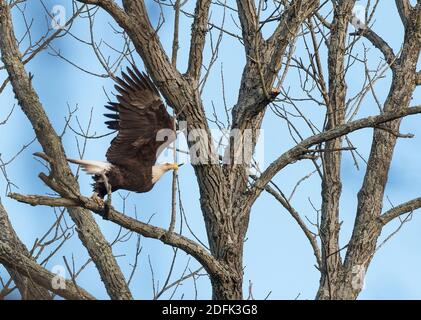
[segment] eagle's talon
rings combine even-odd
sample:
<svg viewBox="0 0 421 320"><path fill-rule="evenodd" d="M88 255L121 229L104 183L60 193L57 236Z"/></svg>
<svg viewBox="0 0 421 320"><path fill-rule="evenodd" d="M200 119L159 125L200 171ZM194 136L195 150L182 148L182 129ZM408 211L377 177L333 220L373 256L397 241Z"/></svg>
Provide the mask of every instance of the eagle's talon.
<svg viewBox="0 0 421 320"><path fill-rule="evenodd" d="M104 206L105 203L103 199L99 197L97 193L93 193L91 197L91 198L95 203L101 207L105 207Z"/></svg>

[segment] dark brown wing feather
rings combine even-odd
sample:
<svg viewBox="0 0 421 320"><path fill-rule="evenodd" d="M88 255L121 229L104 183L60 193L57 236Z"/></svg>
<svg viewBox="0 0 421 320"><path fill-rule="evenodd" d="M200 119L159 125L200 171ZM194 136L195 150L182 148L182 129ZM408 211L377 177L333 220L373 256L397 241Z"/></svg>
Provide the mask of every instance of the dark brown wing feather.
<svg viewBox="0 0 421 320"><path fill-rule="evenodd" d="M109 129L118 130L118 135L113 139L109 148L106 154L107 160L114 165L127 166L134 166L138 165L147 166L153 166L160 152L175 139L175 134L172 130L173 126L173 122L172 117L168 114L156 88L145 73L140 73L134 65L133 70L127 67L127 73L122 72L122 78L117 78L115 89L120 93L117 96L117 102L111 102L105 107L115 113L103 115L113 120L105 122ZM157 135L163 129L167 129L170 133L163 141L157 141Z"/></svg>

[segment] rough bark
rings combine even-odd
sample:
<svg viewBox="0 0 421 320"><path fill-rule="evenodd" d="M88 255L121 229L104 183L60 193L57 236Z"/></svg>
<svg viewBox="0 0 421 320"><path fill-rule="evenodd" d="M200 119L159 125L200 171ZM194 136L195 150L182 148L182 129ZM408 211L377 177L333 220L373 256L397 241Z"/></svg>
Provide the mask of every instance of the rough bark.
<svg viewBox="0 0 421 320"><path fill-rule="evenodd" d="M384 193L396 143L398 137L385 130L374 129L372 147L363 184L358 194L357 215L353 232L345 260L344 265L347 272L347 276L342 283L342 299L355 299L362 288L349 287L349 280L353 267L358 266L366 270L375 252L377 240L380 235L382 229L378 219L382 212ZM416 84L416 67L421 47L421 6L419 2L416 8L411 9L411 13L406 23L404 44L401 56L397 61L397 66L394 71L390 92L384 106L384 112L408 109ZM399 132L401 120L399 119L384 125L393 132Z"/></svg>
<svg viewBox="0 0 421 320"><path fill-rule="evenodd" d="M23 277L28 278L34 283L33 287L34 291L37 287L47 288L52 292L66 299L73 300L92 300L95 298L83 289L76 285L75 285L73 281L62 279L64 286L53 286L54 280L57 276L53 273L43 268L32 259L18 252L12 243L6 242L0 239L0 262L7 267L5 268L13 269Z"/></svg>
<svg viewBox="0 0 421 320"><path fill-rule="evenodd" d="M52 298L47 289L35 283L32 279L24 276L15 270L17 269L13 266L6 266L6 269L12 278L23 300L49 300ZM11 224L6 211L2 204L0 198L0 241L7 242L14 248L14 252L18 255L24 256L34 261L32 258L30 253L24 244L19 239Z"/></svg>
<svg viewBox="0 0 421 320"><path fill-rule="evenodd" d="M363 184L358 194L357 214L352 236L347 249L343 270L339 270L335 283L335 293L330 295L325 291L319 292L318 299L356 299L362 288L360 285L355 285L355 277L364 274L368 267L375 252L377 241L381 233L383 225L380 218L381 216L385 189L396 143L397 142L401 118L382 125L382 129L374 129L372 146ZM384 113L404 110L408 108L416 85L417 72L416 68L421 46L421 3L412 9L405 25L405 38L401 55L392 66L393 76L389 94L384 105ZM387 52L384 59L388 59ZM357 276L355 270L359 270Z"/></svg>
<svg viewBox="0 0 421 320"><path fill-rule="evenodd" d="M322 257L320 287L316 298L325 297L331 297L335 296L334 290L336 278L341 270L342 264L339 247L339 236L340 226L339 221L340 199L342 189L341 174L340 176L342 151L325 152L322 158L323 169L322 188L321 194L322 198L320 234ZM346 0L338 3L334 8L334 14L328 48L329 92L327 104L327 117L326 130L334 128L343 124L345 120L345 112L346 86L344 65L346 41L348 26L355 0ZM341 138L330 140L325 143L325 150L341 150L342 146L342 136Z"/></svg>

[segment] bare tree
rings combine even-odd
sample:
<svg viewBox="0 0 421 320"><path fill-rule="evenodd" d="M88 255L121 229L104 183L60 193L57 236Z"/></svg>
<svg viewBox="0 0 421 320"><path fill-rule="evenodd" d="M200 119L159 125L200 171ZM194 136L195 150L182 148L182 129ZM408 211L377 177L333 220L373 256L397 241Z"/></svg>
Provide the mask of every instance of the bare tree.
<svg viewBox="0 0 421 320"><path fill-rule="evenodd" d="M297 222L310 242L320 274L320 285L316 299L356 299L362 288L359 284L378 247L378 238L386 224L421 207L421 198L408 201L385 212L383 206L386 185L396 141L410 136L399 133L401 118L421 112L421 106L411 105L414 90L421 84L421 74L416 70L421 44L421 0L412 5L409 0L395 0L405 33L401 49L397 54L374 30L373 23L378 1L368 5L365 12L365 23L357 25L354 33L350 28L355 0L326 1L304 0L283 1L253 0L237 0L235 6L222 1L196 0L193 14L183 10L186 1L155 1L158 6L168 6L174 10L174 33L171 57L166 53L158 35L164 19L153 24L144 0L122 0L122 8L114 0L80 0L74 2L74 19L88 18L91 23L91 45L106 77L113 77L125 59L133 63L134 51L141 57L147 71L179 121L187 122L185 133L192 159L199 155L200 161L192 162L200 193L200 201L209 247L174 230L176 211L174 175L171 226L167 229L130 217L112 207L106 216L110 221L137 235L158 240L195 258L205 270L211 282L213 299L243 299L243 250L253 204L264 191L270 193ZM37 51L32 48L32 56L25 58L14 33L11 11L26 1L0 1L0 48L5 70L19 105L31 123L44 153L39 155L48 163L49 173L38 175L58 196L9 193L10 197L24 203L67 209L81 241L99 272L111 299L132 299L129 286L91 212L104 216L104 207L81 194L75 176L68 166L61 140L51 123L24 67L27 60L33 58ZM210 131L210 118L203 103L202 92L210 71L217 60L222 36L242 44L246 63L242 72L238 98L234 106L221 106L214 109L215 123L241 135L233 135L220 154ZM0 262L5 265L23 298L50 298L49 290L66 298L93 298L69 279L65 292L57 292L48 280L54 277L39 265L20 242L2 210L0 242ZM346 246L341 248L339 243L342 154L350 151L358 167L358 158L365 158L352 143L349 134L365 128L374 128L370 154L366 162L364 182L359 192L353 233ZM293 191L289 198L272 179L288 166L300 160L311 161L321 181L321 208L317 210L318 221L310 226L292 204ZM267 167L251 175L250 170L254 165L253 157L263 120L270 110L286 123L295 145L283 153ZM101 9L110 15L126 44L121 52L121 58L112 64L104 57L93 38L92 26L94 15ZM179 43L179 22L180 18L192 20L187 70L177 69L177 55ZM212 6L222 8L224 14L229 11L233 19L237 19L241 35L209 19ZM355 96L348 93L347 76L355 66L364 69L362 89ZM379 102L374 85L389 69L393 75L386 102ZM363 50L363 59L354 52L368 44L380 51L384 59L373 72L369 66L367 51ZM379 109L378 115L355 119L367 95L372 95ZM324 121L318 126L302 107L305 102L322 109ZM284 85L290 73L296 71L300 79L300 94ZM54 38L66 33L71 26L71 22L35 47L44 50ZM183 275L178 281L196 277L200 270ZM205 51L209 42L211 59L206 66ZM295 121L304 121L308 131L300 130ZM227 123L223 124L217 113L227 113ZM14 259L10 254L10 247L19 253ZM177 285L167 281L162 290ZM246 142L244 132L251 132L251 139ZM304 48L301 53L294 51L298 44ZM60 52L53 51L59 57L65 59Z"/></svg>

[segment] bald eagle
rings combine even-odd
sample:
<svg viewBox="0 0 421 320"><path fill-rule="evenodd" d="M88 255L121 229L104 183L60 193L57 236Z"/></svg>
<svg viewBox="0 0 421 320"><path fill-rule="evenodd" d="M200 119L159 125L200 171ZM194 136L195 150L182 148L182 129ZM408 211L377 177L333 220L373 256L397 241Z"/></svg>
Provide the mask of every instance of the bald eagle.
<svg viewBox="0 0 421 320"><path fill-rule="evenodd" d="M115 88L119 93L116 97L118 102L110 102L105 107L114 113L103 114L111 120L105 122L109 129L115 130L119 133L112 141L106 155L107 161L66 159L70 162L80 165L84 171L93 176L93 199L101 202L107 192L107 185L112 193L119 189L123 189L140 193L149 191L165 172L178 169L178 165L174 163L155 164L159 155L169 144L175 140L175 133L173 129L173 118L168 114L156 88L149 77L133 66L132 69L127 68L127 73L122 72L122 78L117 77ZM162 134L162 139L158 138L163 129L169 130Z"/></svg>

